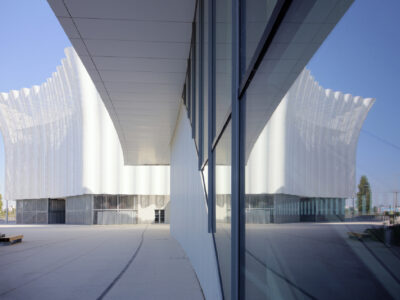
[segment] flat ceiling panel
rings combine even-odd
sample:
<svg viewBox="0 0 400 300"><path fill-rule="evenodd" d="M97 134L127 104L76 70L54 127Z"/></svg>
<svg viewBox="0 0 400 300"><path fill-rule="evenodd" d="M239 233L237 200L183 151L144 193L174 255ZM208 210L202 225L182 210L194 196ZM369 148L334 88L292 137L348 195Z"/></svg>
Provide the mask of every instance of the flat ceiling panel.
<svg viewBox="0 0 400 300"><path fill-rule="evenodd" d="M141 93L143 94L135 93L136 94L126 93L127 94L120 93L116 92L118 93L110 93L111 98L112 96L113 101L116 105L119 103L128 103L128 104L134 101L135 102L139 103L143 102L152 103L156 104L162 101L163 102L171 102L175 103L180 100L180 95L178 94L153 94L151 93L147 94Z"/></svg>
<svg viewBox="0 0 400 300"><path fill-rule="evenodd" d="M142 41L177 42L186 42L191 35L191 23L171 22L142 21L120 20L92 19L75 19L75 23L83 39L102 39L121 40Z"/></svg>
<svg viewBox="0 0 400 300"><path fill-rule="evenodd" d="M182 59L188 56L190 43L177 43L155 42L121 41L123 40L85 40L85 43L89 49L90 55L95 56L129 57L148 58L163 58Z"/></svg>
<svg viewBox="0 0 400 300"><path fill-rule="evenodd" d="M146 83L169 84L176 86L178 89L184 81L185 77L185 73L167 72L140 72L118 71L112 71L102 70L104 71L99 71L104 82L105 81L131 82Z"/></svg>
<svg viewBox="0 0 400 300"><path fill-rule="evenodd" d="M59 17L60 22L86 67L112 119L120 140L126 164L141 165L168 164L170 158L169 145L175 125L185 77L191 39L192 24L195 8L195 0L106 0L48 0L53 9Z"/></svg>
<svg viewBox="0 0 400 300"><path fill-rule="evenodd" d="M93 57L94 62L99 70L110 70L129 71L136 70L134 71L155 72L186 72L186 67L187 59L161 59L151 58L153 59L145 58L132 58L110 57Z"/></svg>
<svg viewBox="0 0 400 300"><path fill-rule="evenodd" d="M53 11L57 17L70 17L69 13L65 6L64 5L63 0L52 0L48 2Z"/></svg>
<svg viewBox="0 0 400 300"><path fill-rule="evenodd" d="M166 84L161 84L141 83L119 82L104 82L106 89L111 92L113 91L122 92L145 92L151 90L152 90L158 93L175 93L176 91L176 87ZM182 85L183 87L183 82Z"/></svg>
<svg viewBox="0 0 400 300"><path fill-rule="evenodd" d="M69 38L74 48L80 57L81 56L89 56L89 54L86 47L84 43L81 39L75 38L71 38L71 37Z"/></svg>
<svg viewBox="0 0 400 300"><path fill-rule="evenodd" d="M68 37L73 38L80 38L80 35L73 22L73 19L69 18L59 18L59 21Z"/></svg>
<svg viewBox="0 0 400 300"><path fill-rule="evenodd" d="M64 0L72 17L99 18L124 19L143 20L183 21L190 22L192 21L194 17L195 1L191 0L112 0Z"/></svg>
<svg viewBox="0 0 400 300"><path fill-rule="evenodd" d="M95 65L94 65L91 57L89 56L80 56L80 58L82 62L85 66L87 70L89 70L96 69Z"/></svg>

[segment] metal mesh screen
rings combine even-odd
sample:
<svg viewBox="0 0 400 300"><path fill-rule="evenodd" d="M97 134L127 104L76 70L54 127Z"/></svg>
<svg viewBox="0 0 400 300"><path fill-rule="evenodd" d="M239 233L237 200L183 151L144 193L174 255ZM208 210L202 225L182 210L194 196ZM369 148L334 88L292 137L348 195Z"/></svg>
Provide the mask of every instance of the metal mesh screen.
<svg viewBox="0 0 400 300"><path fill-rule="evenodd" d="M132 196L120 196L119 198L120 200L119 205L119 209L134 209L134 200Z"/></svg>
<svg viewBox="0 0 400 300"><path fill-rule="evenodd" d="M23 200L17 200L16 203L17 212L18 210L22 211L23 209Z"/></svg>
<svg viewBox="0 0 400 300"><path fill-rule="evenodd" d="M138 195L96 195L94 199L93 224L105 225L118 224L137 224Z"/></svg>
<svg viewBox="0 0 400 300"><path fill-rule="evenodd" d="M104 196L100 195L96 195L98 196L94 196L94 209L104 209L104 203L103 205L104 200Z"/></svg>
<svg viewBox="0 0 400 300"><path fill-rule="evenodd" d="M97 214L97 220L98 224L105 225L117 224L117 211L98 211Z"/></svg>
<svg viewBox="0 0 400 300"><path fill-rule="evenodd" d="M36 199L32 199L34 200L23 200L23 206L24 212L31 212L36 211L36 201L37 203Z"/></svg>
<svg viewBox="0 0 400 300"><path fill-rule="evenodd" d="M103 196L81 195L82 196L71 197L67 198L66 203L66 224L92 224L92 204L94 208L103 206ZM93 205L92 202L92 196L93 198Z"/></svg>
<svg viewBox="0 0 400 300"><path fill-rule="evenodd" d="M117 196L113 195L108 195L106 198L106 204L104 208L107 209L117 209Z"/></svg>
<svg viewBox="0 0 400 300"><path fill-rule="evenodd" d="M47 224L48 220L48 214L47 207L48 199L27 199L23 200L17 200L16 205L17 203L17 216L16 218L17 224Z"/></svg>
<svg viewBox="0 0 400 300"><path fill-rule="evenodd" d="M22 222L25 224L35 224L36 222L36 212L26 212L24 211L22 219Z"/></svg>
<svg viewBox="0 0 400 300"><path fill-rule="evenodd" d="M100 211L95 211L93 215L93 222L94 224L103 225L126 224L137 224L137 211L129 210L118 211L116 210L104 210Z"/></svg>
<svg viewBox="0 0 400 300"><path fill-rule="evenodd" d="M47 212L48 206L47 208L48 200L46 199L37 199L36 201L37 205L36 208L37 206L37 211Z"/></svg>
<svg viewBox="0 0 400 300"><path fill-rule="evenodd" d="M36 217L36 223L39 224L47 224L48 222L48 216L47 212L37 212Z"/></svg>
<svg viewBox="0 0 400 300"><path fill-rule="evenodd" d="M137 224L137 212L135 211L120 211L119 214L119 224Z"/></svg>

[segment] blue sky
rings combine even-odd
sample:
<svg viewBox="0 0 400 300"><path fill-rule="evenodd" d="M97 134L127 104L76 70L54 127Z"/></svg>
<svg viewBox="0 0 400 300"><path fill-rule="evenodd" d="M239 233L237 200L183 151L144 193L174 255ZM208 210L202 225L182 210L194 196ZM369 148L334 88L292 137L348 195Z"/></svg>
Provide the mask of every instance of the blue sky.
<svg viewBox="0 0 400 300"><path fill-rule="evenodd" d="M365 97L375 97L376 101L366 120L360 137L357 155L357 177L365 173L371 181L374 201L390 203L392 198L389 192L400 188L400 130L398 130L398 121L400 114L400 105L397 88L400 83L400 35L398 31L400 24L398 13L400 9L400 1L392 0L379 1L375 0L356 1L324 43L310 62L308 66L315 78L323 87ZM5 92L42 83L49 77L64 56L64 50L70 43L45 0L1 0L0 9L3 13L0 19L0 91ZM0 192L4 191L4 147L1 139L0 144Z"/></svg>
<svg viewBox="0 0 400 300"><path fill-rule="evenodd" d="M7 92L13 89L17 90L25 87L29 87L43 83L54 72L64 56L64 48L71 45L53 12L45 0L0 0L0 7L1 14L0 23L0 92ZM0 193L4 193L4 147L2 137L0 140Z"/></svg>
<svg viewBox="0 0 400 300"><path fill-rule="evenodd" d="M400 83L400 19L398 15L400 8L400 1L394 0L377 1L373 0L364 0L355 2L329 36L310 62L308 66L315 78L324 87L364 97L374 97L376 101L367 117L360 135L357 154L357 179L364 173L368 177L371 183L374 202L383 202L388 204L392 203L393 195L389 193L396 189L400 189L400 133L399 127L400 105L398 87Z"/></svg>

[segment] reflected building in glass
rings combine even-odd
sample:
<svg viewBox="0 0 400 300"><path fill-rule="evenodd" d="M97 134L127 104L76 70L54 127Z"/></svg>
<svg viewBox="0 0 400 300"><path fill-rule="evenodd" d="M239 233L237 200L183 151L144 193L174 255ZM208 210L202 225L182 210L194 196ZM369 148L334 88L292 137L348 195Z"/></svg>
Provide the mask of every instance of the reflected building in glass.
<svg viewBox="0 0 400 300"><path fill-rule="evenodd" d="M299 76L288 91L253 145L248 145L251 150L246 158L246 223L320 222L325 221L343 221L345 212L345 200L354 196L357 142L363 123L375 99L357 97L323 88L314 79L306 68Z"/></svg>
<svg viewBox="0 0 400 300"><path fill-rule="evenodd" d="M181 245L192 264L206 299L398 299L400 292L399 244L393 237L398 227L373 219L357 222L345 218L345 199L353 196L356 190L355 171L356 153L359 134L374 100L337 92L321 87L306 68L309 62L352 5L353 0L157 0L145 1L135 0L107 1L103 0L67 1L48 0L82 62L91 86L65 87L59 95L83 94L87 106L87 94L98 92L95 112L99 112L99 103L105 118L98 120L94 112L81 120L75 112L80 106L68 106L61 96L57 105L30 106L34 99L26 100L24 90L15 102L2 97L0 112L9 104L15 125L3 116L2 126L22 125L10 139L18 143L22 133L33 131L34 137L47 142L30 147L39 160L30 161L24 155L29 152L30 138L16 153L14 161L19 169L41 166L46 155L59 164L42 167L33 182L24 173L16 174L25 185L20 190L9 184L15 194L33 190L38 202L19 202L27 219L34 213L43 218L48 203L39 200L42 190L53 189L54 201L64 195L63 191L75 187L73 195L88 193L83 188L92 189L93 220L104 225L111 220L135 220L144 211L156 222L169 219L171 232ZM31 111L46 118L50 138L31 123ZM92 149L72 160L67 145L69 140L80 149ZM79 200L66 202L66 210L79 215L84 202ZM75 140L67 134L70 127L80 134L81 127L88 129L84 138ZM78 175L63 182L64 170ZM55 219L63 205L52 204ZM170 202L170 215L161 209ZM343 53L334 53L340 57L347 54L344 46ZM78 147L82 140L88 147ZM101 139L96 133L100 127ZM42 148L48 144L55 148Z"/></svg>

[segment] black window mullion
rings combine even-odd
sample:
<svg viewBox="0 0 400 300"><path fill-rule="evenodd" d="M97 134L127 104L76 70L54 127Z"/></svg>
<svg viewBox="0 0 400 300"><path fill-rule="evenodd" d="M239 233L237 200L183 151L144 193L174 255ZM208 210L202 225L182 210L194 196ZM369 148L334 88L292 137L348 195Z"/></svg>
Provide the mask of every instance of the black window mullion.
<svg viewBox="0 0 400 300"><path fill-rule="evenodd" d="M225 117L224 116L224 121L222 127L216 131L216 135L215 136L212 143L212 149L214 149L218 142L218 141L223 134L223 133L231 118L232 108L232 106L229 106L228 110Z"/></svg>
<svg viewBox="0 0 400 300"><path fill-rule="evenodd" d="M199 90L199 106L198 104L199 109L198 132L199 137L198 138L199 142L198 149L199 149L198 154L198 169L201 170L204 155L203 154L203 120L204 122L203 113L203 56L203 49L204 37L203 26L204 20L203 1L205 0L200 0L198 3L199 7L198 10L199 16L198 21L200 22L196 25L199 26L199 41L198 45L199 65L199 86L197 87Z"/></svg>
<svg viewBox="0 0 400 300"><path fill-rule="evenodd" d="M191 65L190 54L189 56L188 62L187 79L188 83L187 88L187 97L188 95L187 104L187 115L190 121L191 103Z"/></svg>
<svg viewBox="0 0 400 300"><path fill-rule="evenodd" d="M186 106L186 100L187 102L186 95L186 77L185 79L185 83L183 88L181 97L183 101L183 105Z"/></svg>
<svg viewBox="0 0 400 300"><path fill-rule="evenodd" d="M192 24L192 33L191 54L191 62L192 68L191 66L192 96L192 107L191 114L192 134L192 138L195 139L196 123L196 70L196 25L195 20Z"/></svg>
<svg viewBox="0 0 400 300"><path fill-rule="evenodd" d="M215 187L215 155L212 147L212 143L215 135L215 42L216 38L215 29L216 28L215 21L215 1L209 0L208 10L209 21L208 36L209 41L208 50L209 67L208 72L208 201L209 199L208 208L208 229L210 233L215 233L215 197L214 193Z"/></svg>
<svg viewBox="0 0 400 300"><path fill-rule="evenodd" d="M231 129L232 133L231 156L232 161L231 164L231 295L233 300L244 299L244 285L241 281L240 269L243 254L240 250L243 245L242 233L245 231L242 228L244 224L241 217L243 212L240 204L241 184L244 180L244 168L241 168L240 159L241 132L240 129L241 120L240 115L240 104L238 90L239 84L240 56L239 52L240 46L240 17L239 12L240 4L240 0L233 0L232 7L232 89L231 120L232 124Z"/></svg>
<svg viewBox="0 0 400 300"><path fill-rule="evenodd" d="M293 0L278 0L276 5L266 26L262 36L249 65L249 66L241 78L239 89L239 99L241 99L254 76L264 57L264 56L272 42L273 39L281 23ZM245 59L243 60L245 53L239 53L242 60L242 65L241 69L243 69L243 63L245 64ZM241 16L241 26L245 24L246 22L245 18ZM241 50L246 47L244 45L240 45ZM243 4L240 8L244 10L245 5ZM243 28L240 28L241 31L243 35Z"/></svg>

